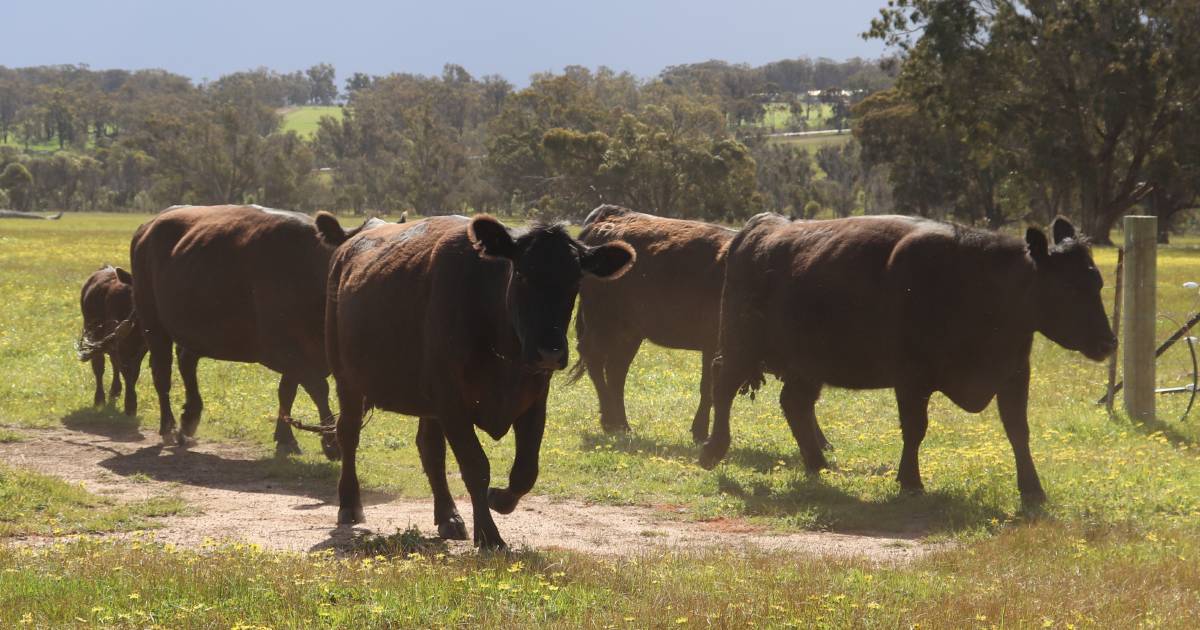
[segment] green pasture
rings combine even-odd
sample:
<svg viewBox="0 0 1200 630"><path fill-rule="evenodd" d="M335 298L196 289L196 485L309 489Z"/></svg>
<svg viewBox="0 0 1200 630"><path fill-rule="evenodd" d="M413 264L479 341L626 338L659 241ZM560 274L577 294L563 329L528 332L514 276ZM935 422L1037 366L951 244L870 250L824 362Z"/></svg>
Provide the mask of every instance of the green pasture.
<svg viewBox="0 0 1200 630"><path fill-rule="evenodd" d="M764 114L759 126L774 131L783 131L801 122L791 111L788 105L783 103L768 103L763 106ZM807 125L807 130L817 130L825 128L832 123L833 108L830 104L820 103L811 107L805 106L803 120Z"/></svg>
<svg viewBox="0 0 1200 630"><path fill-rule="evenodd" d="M256 561L229 550L194 575L178 568L198 564L194 556L157 550L67 545L40 555L0 549L0 626L18 622L26 612L42 625L177 625L228 626L240 623L287 627L309 619L338 623L440 625L438 611L454 626L479 622L605 626L630 616L664 628L704 624L737 627L754 618L767 625L923 627L1177 624L1200 611L1196 534L1200 519L1200 410L1188 421L1177 420L1187 397L1160 398L1160 421L1143 425L1109 417L1094 402L1104 389L1107 369L1038 337L1034 345L1030 413L1032 451L1050 501L1041 512L1027 514L1019 505L1012 454L993 406L975 416L935 395L921 461L926 494L901 494L894 479L901 443L894 400L889 391L826 390L817 414L833 445L834 471L807 476L777 404L778 384L771 381L754 399L742 398L734 405L733 444L727 461L711 472L699 468L688 429L697 397L700 355L645 346L634 364L626 391L632 435L607 437L598 427L596 396L587 380L568 386L560 375L553 385L537 493L617 505L668 505L680 519L739 518L770 529L881 533L953 542L948 550L902 567L784 557L671 556L616 562L565 554L445 560L385 565L378 583L367 583L360 565L266 554ZM75 360L72 344L79 333L78 291L85 277L103 263L127 264L129 235L148 215L69 215L59 222L0 222L0 425L111 433L133 426L112 408L92 409L90 369ZM338 468L321 457L315 438L301 435L306 455L279 460L270 457L277 376L258 366L201 361L199 378L206 405L198 438L261 445L263 475L334 486ZM400 496L429 496L414 444L415 420L377 411L364 432L359 471L365 485ZM1192 240L1159 251L1160 310L1179 320L1197 306L1198 294L1181 283L1200 280L1200 249ZM482 574L511 578L519 593L473 590L464 598L434 597L397 608L382 596L394 586L415 596L475 584ZM1161 383L1178 385L1190 380L1188 352L1181 347L1169 352L1159 370ZM505 477L513 455L511 436L495 444L480 433L497 481ZM142 429L158 428L148 365L139 384ZM1099 248L1096 262L1107 274L1104 299L1111 304L1115 249ZM558 570L572 588L530 590ZM316 411L304 395L297 399L296 417L313 422ZM180 575L166 584L142 584L138 576ZM409 617L372 617L374 605ZM269 593L271 603L255 608L253 593ZM178 410L183 391L176 376L174 398ZM452 474L451 488L462 497L462 483ZM268 575L256 573L261 565L282 567ZM109 565L126 566L127 572L104 574ZM215 585L204 582L205 571L221 576ZM1162 318L1160 339L1174 328ZM0 501L0 523L12 508ZM424 576L407 587L404 575Z"/></svg>
<svg viewBox="0 0 1200 630"><path fill-rule="evenodd" d="M314 136L318 128L319 120L323 117L329 116L340 120L342 116L342 108L338 106L304 106L284 108L279 111L282 117L282 132L294 131L299 135L306 138L310 138Z"/></svg>

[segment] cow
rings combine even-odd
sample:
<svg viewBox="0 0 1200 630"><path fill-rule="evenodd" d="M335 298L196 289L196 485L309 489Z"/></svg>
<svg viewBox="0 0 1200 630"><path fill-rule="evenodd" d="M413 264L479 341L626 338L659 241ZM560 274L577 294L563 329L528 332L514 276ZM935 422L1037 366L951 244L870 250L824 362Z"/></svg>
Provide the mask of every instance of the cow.
<svg viewBox="0 0 1200 630"><path fill-rule="evenodd" d="M774 374L783 382L779 402L810 473L828 466L815 436L815 404L824 385L855 389L894 388L904 442L897 477L903 491L923 491L917 452L928 428L927 404L932 393L941 392L962 409L977 414L996 398L1000 417L1015 456L1018 488L1025 505L1039 505L1046 499L1029 450L1027 414L1030 351L1035 332L1092 360L1104 360L1117 346L1100 298L1102 280L1085 239L1062 217L1052 223L1053 245L1039 229L1028 228L1023 242L1016 237L912 217L867 217L793 222L769 213L754 216L730 244L722 298L720 336L714 367L714 415L712 436L702 449L700 464L711 469L724 457L730 444L729 421L731 401L740 389L761 384L764 372Z"/></svg>
<svg viewBox="0 0 1200 630"><path fill-rule="evenodd" d="M343 457L339 484L339 525L365 521L356 469L356 455L364 413L375 408L419 417L416 443L434 498L434 519L440 537L466 540L466 528L447 487L444 457L448 442L457 460L473 506L474 544L487 549L505 546L488 508L508 515L536 481L551 373L566 366L568 355L566 334L582 276L617 279L632 266L636 253L621 241L591 248L570 237L562 225L535 225L516 235L491 216L446 216L381 227L344 240L337 229L322 230L331 244L340 243L329 272L325 341L340 407L336 430ZM507 488L490 488L490 465L474 431L477 426L497 441L511 429L515 434L516 452ZM317 215L319 228L333 218Z"/></svg>
<svg viewBox="0 0 1200 630"><path fill-rule="evenodd" d="M80 302L83 319L83 329L76 347L80 361L90 362L95 379L94 406L106 404L103 383L106 356L112 361L113 377L108 397L114 404L122 392L122 376L124 380L124 414L131 416L136 415L137 403L136 384L140 374L142 360L146 352L145 342L134 317L132 277L126 270L106 264L91 275L85 282L81 291Z"/></svg>
<svg viewBox="0 0 1200 630"><path fill-rule="evenodd" d="M587 216L578 240L592 247L618 240L628 243L637 252L637 269L614 281L585 278L581 284L576 328L579 359L570 377L576 381L586 371L598 394L601 426L608 433L629 431L623 391L630 366L644 339L663 347L701 351L700 400L690 428L694 442L702 443L707 439L711 401L710 367L717 344L721 289L724 278L724 257L735 230L702 222L653 216L614 205L601 205Z"/></svg>
<svg viewBox="0 0 1200 630"><path fill-rule="evenodd" d="M279 405L274 435L279 455L300 452L291 427L291 409L299 386L303 386L319 410L321 422L330 427L334 417L328 405L328 365L324 352L325 281L333 249L318 235L313 219L305 214L253 206L173 206L139 228L131 241L135 308L149 348L152 375L159 402L160 432L164 443L192 444L203 406L197 382L197 365L200 357L260 364L281 374L278 390ZM172 346L174 344L185 389L185 400L178 433L170 401ZM331 432L322 435L322 449L329 459L338 459L337 442ZM368 229L383 222L372 219L353 231ZM342 229L330 215L325 229Z"/></svg>

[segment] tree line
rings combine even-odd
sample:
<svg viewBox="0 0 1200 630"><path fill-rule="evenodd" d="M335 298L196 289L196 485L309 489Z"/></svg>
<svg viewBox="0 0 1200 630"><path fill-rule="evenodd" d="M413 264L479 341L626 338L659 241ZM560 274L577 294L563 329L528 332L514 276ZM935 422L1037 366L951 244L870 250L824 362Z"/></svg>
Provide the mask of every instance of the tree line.
<svg viewBox="0 0 1200 630"><path fill-rule="evenodd" d="M179 203L256 203L308 210L323 208L363 213L411 210L424 215L475 210L550 218L579 218L600 202L620 203L662 215L738 221L763 208L814 213L818 199L843 210L854 191L815 181L819 168L808 153L770 144L760 123L768 105L823 89L841 100L842 86L853 86L857 95L891 81L878 62L799 59L756 67L715 61L669 68L648 81L604 68L567 67L560 73L535 74L523 90L499 76L474 77L463 67L448 63L440 76L352 74L338 91L334 67L324 64L287 75L264 69L236 73L198 84L164 71L95 71L81 65L0 70L0 202L20 209L149 210ZM281 128L282 107L339 103L341 116L324 117L310 139ZM808 173L805 180L791 181L790 171Z"/></svg>
<svg viewBox="0 0 1200 630"><path fill-rule="evenodd" d="M286 75L262 69L198 83L161 71L95 71L82 66L0 69L0 204L22 208L150 210L178 203L256 203L306 210L431 214L478 211L552 219L578 219L598 203L617 203L655 214L734 222L768 209L804 218L899 212L998 227L1023 222L1045 223L1058 214L1074 217L1091 238L1104 243L1121 215L1132 211L1157 213L1163 232L1186 221L1200 190L1200 113L1200 39L1200 5L1162 0L895 0L871 23L863 36L885 40L894 56L877 60L783 60L758 67L715 61L669 67L647 80L613 70L576 67L534 75L523 89L498 76L477 77L450 63L439 76L351 74L338 90L335 70L326 64ZM847 117L854 136L820 143L773 137L763 118L783 112L805 122L816 105L833 118ZM342 115L323 118L311 138L281 129L281 107L334 103Z"/></svg>

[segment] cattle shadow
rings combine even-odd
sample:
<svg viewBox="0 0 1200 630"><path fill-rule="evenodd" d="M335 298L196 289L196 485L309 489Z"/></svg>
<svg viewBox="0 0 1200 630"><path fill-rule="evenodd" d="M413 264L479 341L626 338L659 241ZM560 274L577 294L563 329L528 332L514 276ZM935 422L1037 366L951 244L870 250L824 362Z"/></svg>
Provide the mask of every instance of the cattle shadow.
<svg viewBox="0 0 1200 630"><path fill-rule="evenodd" d="M827 483L818 475L807 475L794 479L782 491L763 484L744 484L724 473L718 473L718 492L742 500L746 516L765 516L779 518L798 517L815 524L818 529L848 533L868 533L902 537L916 537L957 532L998 520L1009 518L1009 514L982 498L940 491L917 493L899 492L879 501L865 500ZM1022 518L1036 518L1038 511L1020 512Z"/></svg>
<svg viewBox="0 0 1200 630"><path fill-rule="evenodd" d="M819 475L800 475L782 489L766 480L741 481L718 468L717 476L718 494L736 498L743 503L745 516L763 516L804 523L807 529L815 523L818 528L847 533L871 533L890 536L913 537L956 532L1012 517L987 497L933 490L922 493L897 492L881 500L865 500L828 483ZM600 448L636 455L683 459L695 465L701 447L681 442L664 443L633 433L611 435L582 431L581 438L583 449L590 451ZM797 452L784 454L759 448L732 446L725 461L766 475L777 469L781 460L790 469L803 469L802 460ZM1036 518L1037 512L1019 512L1022 518ZM859 474L852 471L840 472L835 464L833 474Z"/></svg>
<svg viewBox="0 0 1200 630"><path fill-rule="evenodd" d="M99 462L99 466L121 477L141 475L157 481L184 485L250 493L264 493L305 497L315 500L313 504L299 506L295 509L313 509L336 502L336 481L339 473L337 467L324 462L309 461L301 459L269 457L258 459L245 459L158 445L152 445L127 453L116 452L110 457ZM377 491L363 491L364 504L371 505L391 501L398 495Z"/></svg>
<svg viewBox="0 0 1200 630"><path fill-rule="evenodd" d="M686 443L677 442L663 443L633 432L617 434L605 434L586 431L581 431L581 448L586 451L595 450L599 447L634 455L653 455L669 458L685 459L697 463L702 446L691 443L689 435ZM724 460L752 469L757 472L769 472L781 458L778 452L750 447L731 446ZM793 456L789 455L784 458L790 460Z"/></svg>
<svg viewBox="0 0 1200 630"><path fill-rule="evenodd" d="M100 407L85 407L77 409L62 417L61 422L64 428L78 432L101 436L115 442L136 442L146 440L139 430L140 424L138 417L126 416L110 403Z"/></svg>

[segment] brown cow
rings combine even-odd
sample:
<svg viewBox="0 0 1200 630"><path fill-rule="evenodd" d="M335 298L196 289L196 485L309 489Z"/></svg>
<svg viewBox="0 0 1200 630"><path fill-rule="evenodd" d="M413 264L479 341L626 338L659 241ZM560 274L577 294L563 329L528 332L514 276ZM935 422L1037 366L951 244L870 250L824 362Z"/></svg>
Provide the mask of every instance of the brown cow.
<svg viewBox="0 0 1200 630"><path fill-rule="evenodd" d="M91 363L95 379L94 405L99 406L105 403L103 380L106 354L110 359L113 369L113 378L108 397L114 403L122 391L122 376L125 381L124 414L131 416L136 414L137 403L136 386L146 348L145 342L134 316L132 292L132 276L123 269L105 265L89 277L82 288L80 301L83 318L83 329L77 348L80 360Z"/></svg>
<svg viewBox="0 0 1200 630"><path fill-rule="evenodd" d="M707 439L711 399L710 368L717 343L720 300L726 248L736 231L703 222L658 217L611 205L602 205L589 213L578 240L592 247L619 240L628 243L636 250L638 262L636 270L614 281L587 278L581 283L576 328L579 358L570 379L577 380L585 369L598 394L601 426L608 433L630 430L625 409L624 388L630 366L644 339L663 347L702 351L702 362L699 405L695 413L691 429L694 442L701 443Z"/></svg>
<svg viewBox="0 0 1200 630"><path fill-rule="evenodd" d="M814 406L823 385L857 389L894 388L904 443L897 478L905 490L922 490L917 454L928 424L927 405L932 392L940 392L968 412L980 412L996 397L1002 422L1015 455L1018 487L1025 502L1036 504L1045 499L1028 446L1027 409L1030 349L1035 331L1096 361L1107 357L1117 346L1100 298L1102 282L1087 245L1064 218L1053 223L1053 248L1040 230L1029 228L1025 241L994 233L909 217L860 217L837 220L790 222L776 215L762 214L752 218L730 245L722 304L721 337L714 369L714 422L712 436L703 449L701 464L709 469L722 459L730 445L729 416L732 399L740 388L760 384L765 370L783 380L780 404L810 472L827 466L814 435Z"/></svg>
<svg viewBox="0 0 1200 630"><path fill-rule="evenodd" d="M333 250L317 233L312 219L304 214L250 206L183 206L168 209L137 229L130 246L135 282L135 306L149 346L151 370L160 405L160 432L164 440L186 445L193 439L203 409L195 372L200 357L261 364L281 374L278 392L279 407L274 438L280 453L300 452L288 421L299 384L318 407L322 423L332 424L334 418L328 404L328 366L324 352L324 299L329 260ZM175 346L186 396L178 435L169 399L173 342ZM339 457L335 438L327 433L322 440L323 451L331 460ZM370 220L357 230L383 222ZM329 229L341 227L331 216Z"/></svg>
<svg viewBox="0 0 1200 630"><path fill-rule="evenodd" d="M535 483L551 372L565 367L568 355L566 333L582 275L617 278L631 266L635 255L629 246L620 242L592 248L572 239L561 226L535 226L515 237L496 219L483 215L473 217L440 217L378 228L345 241L335 255L330 269L326 322L326 343L341 410L336 432L343 453L338 523L356 523L364 520L355 459L364 412L377 408L418 417L417 448L434 496L434 519L441 537L466 539L466 530L446 483L445 446L450 443L472 501L475 544L484 547L505 546L488 509L508 515ZM515 432L516 452L507 488L490 488L490 465L474 431L477 425L497 441L511 429ZM325 217L318 214L317 222L332 244L341 238L338 229L324 230Z"/></svg>

